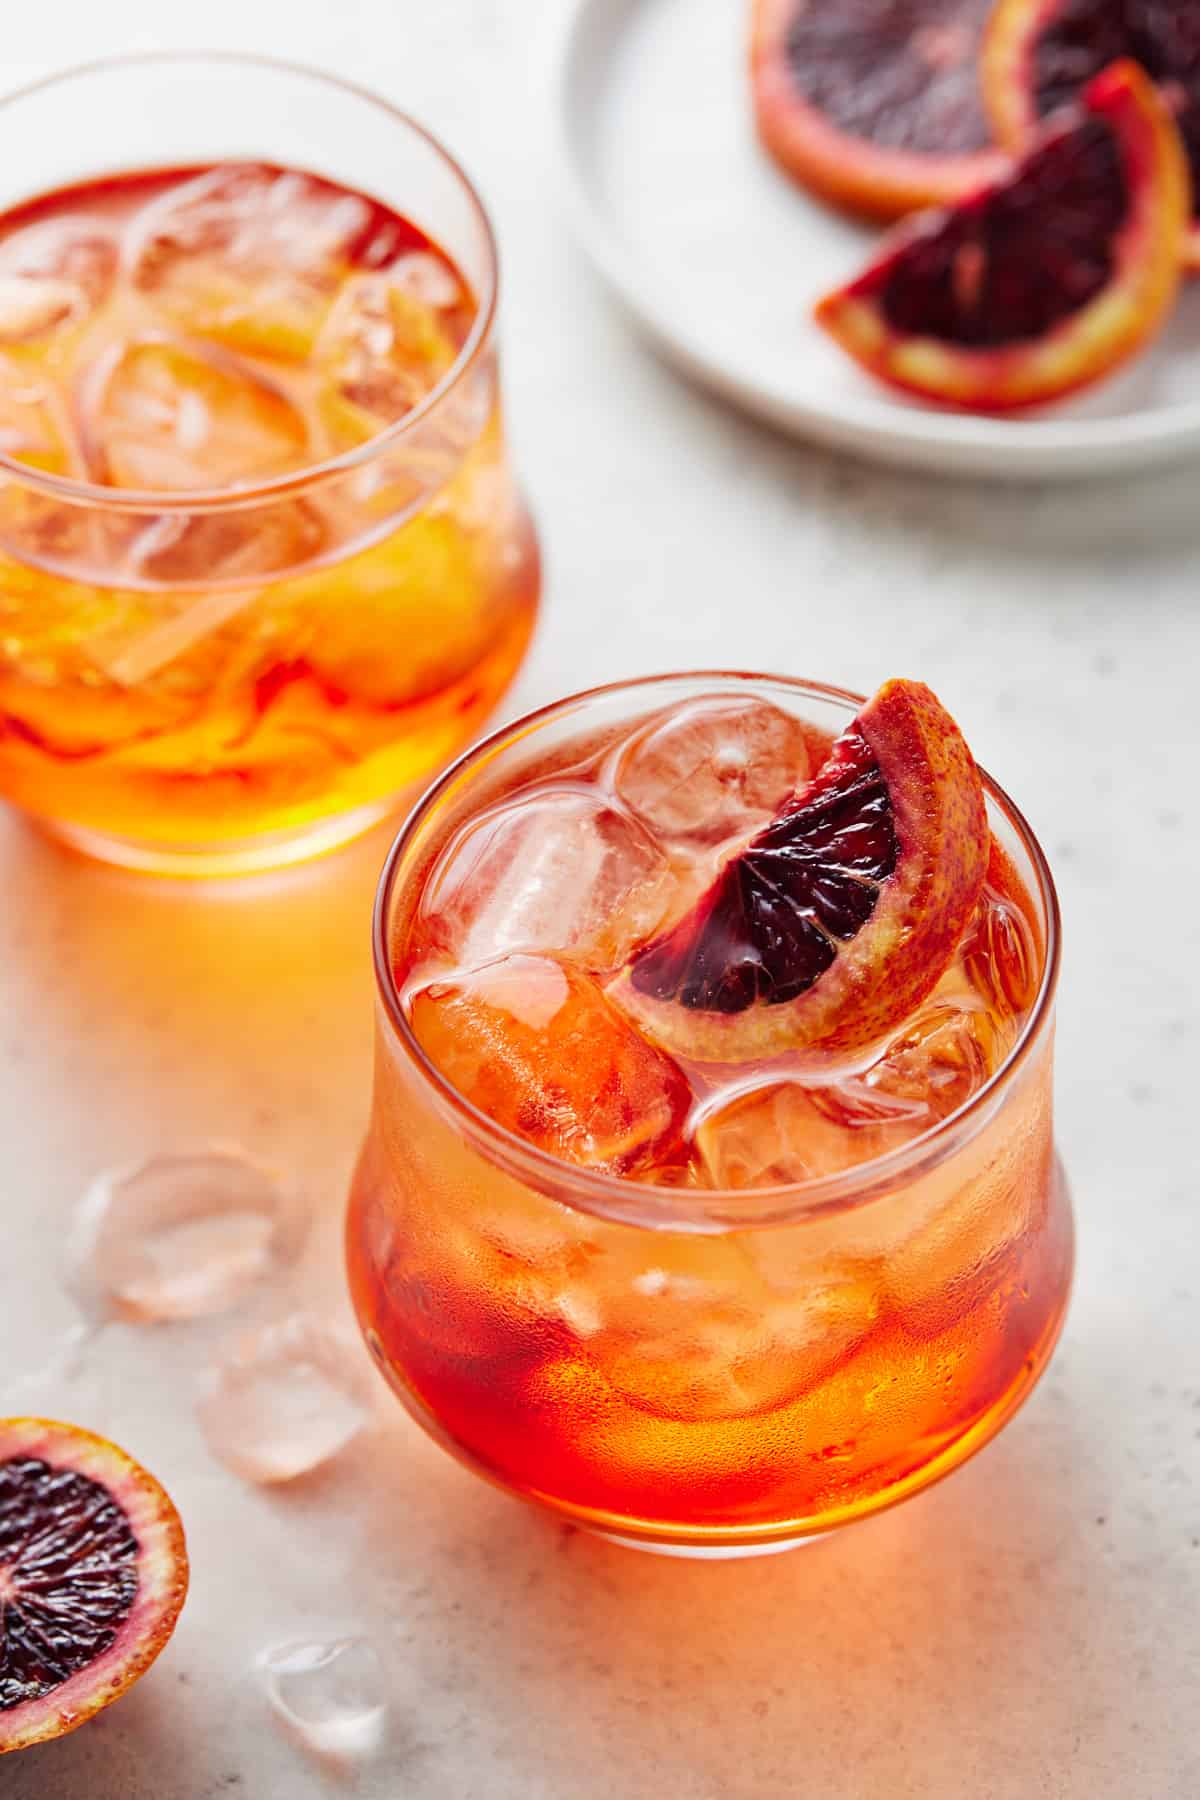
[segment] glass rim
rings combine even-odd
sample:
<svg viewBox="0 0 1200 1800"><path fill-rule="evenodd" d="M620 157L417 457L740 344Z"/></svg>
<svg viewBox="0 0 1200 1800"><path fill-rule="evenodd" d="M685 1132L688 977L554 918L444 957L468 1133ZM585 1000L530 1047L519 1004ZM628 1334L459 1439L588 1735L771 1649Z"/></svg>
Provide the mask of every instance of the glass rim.
<svg viewBox="0 0 1200 1800"><path fill-rule="evenodd" d="M180 490L121 488L44 471L0 452L0 474L55 498L104 510L162 513L214 512L236 510L296 494L365 465L403 440L430 417L479 360L492 335L498 304L500 279L498 244L488 211L465 167L429 127L363 84L300 62L252 51L213 49L123 51L69 65L0 93L0 120L9 106L75 80L153 65L229 64L305 79L358 100L424 140L459 182L483 236L487 269L471 328L452 365L418 405L360 445L294 470L250 484Z"/></svg>
<svg viewBox="0 0 1200 1800"><path fill-rule="evenodd" d="M1044 956L1038 990L1017 1039L991 1077L954 1112L914 1140L838 1172L760 1188L664 1188L569 1163L519 1137L476 1107L428 1058L405 1017L392 968L389 943L391 905L404 856L431 809L448 790L509 743L516 743L560 714L607 696L683 682L784 686L802 694L859 709L865 696L831 684L762 672L703 669L621 679L581 690L508 721L467 749L427 789L413 807L388 852L378 885L371 926L376 988L394 1037L455 1128L483 1144L487 1153L509 1173L579 1209L640 1227L721 1232L736 1228L800 1222L856 1210L904 1183L930 1172L973 1139L991 1121L1052 1017L1061 960L1061 911L1052 873L1033 828L1005 790L980 767L985 792L1014 830L1030 860L1044 917Z"/></svg>

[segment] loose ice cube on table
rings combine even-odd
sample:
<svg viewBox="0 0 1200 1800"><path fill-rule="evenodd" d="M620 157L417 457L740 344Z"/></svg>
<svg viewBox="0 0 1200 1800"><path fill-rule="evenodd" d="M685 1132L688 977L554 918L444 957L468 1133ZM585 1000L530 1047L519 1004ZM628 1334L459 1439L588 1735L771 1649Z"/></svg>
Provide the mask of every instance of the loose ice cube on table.
<svg viewBox="0 0 1200 1800"><path fill-rule="evenodd" d="M310 445L305 421L281 390L232 358L195 352L167 342L145 341L129 345L110 368L99 367L86 379L78 402L82 449L95 478L117 486L180 490L254 482L303 465Z"/></svg>
<svg viewBox="0 0 1200 1800"><path fill-rule="evenodd" d="M222 1311L293 1260L304 1237L305 1217L294 1195L276 1174L238 1151L217 1149L153 1157L142 1163L105 1172L94 1180L79 1205L69 1243L69 1283L88 1313L147 1321L190 1318Z"/></svg>
<svg viewBox="0 0 1200 1800"><path fill-rule="evenodd" d="M430 1058L464 1097L501 1126L561 1159L591 1168L624 1172L651 1158L679 1134L690 1103L690 1089L680 1069L638 1034L587 975L548 957L514 955L426 987L411 999L413 1032Z"/></svg>
<svg viewBox="0 0 1200 1800"><path fill-rule="evenodd" d="M117 268L118 250L115 239L94 221L68 215L24 227L0 242L0 343L32 342L68 325L82 322L106 300Z"/></svg>
<svg viewBox="0 0 1200 1800"><path fill-rule="evenodd" d="M220 167L184 183L152 202L133 224L132 274L136 285L180 327L250 353L301 358L310 355L336 295L350 249L370 218L368 203L359 196L333 190L300 173L246 164Z"/></svg>
<svg viewBox="0 0 1200 1800"><path fill-rule="evenodd" d="M453 838L432 874L422 901L423 922L434 944L456 961L468 967L517 949L572 951L599 969L623 964L633 947L650 936L663 918L675 886L664 854L644 828L594 790L563 786L525 792L517 804L499 807L476 818Z"/></svg>
<svg viewBox="0 0 1200 1800"><path fill-rule="evenodd" d="M668 717L647 723L622 749L614 772L617 789L624 802L659 834L700 843L714 843L765 824L810 773L809 739L801 722L764 701L712 695L673 710Z"/></svg>
<svg viewBox="0 0 1200 1800"><path fill-rule="evenodd" d="M359 1346L322 1321L297 1314L241 1338L208 1373L196 1413L212 1454L247 1480L266 1484L290 1481L326 1463L349 1444L368 1420L371 1397L368 1369Z"/></svg>
<svg viewBox="0 0 1200 1800"><path fill-rule="evenodd" d="M297 1640L275 1646L259 1655L259 1667L269 1703L277 1716L304 1748L320 1757L357 1758L377 1749L384 1733L389 1688L380 1654L370 1640L357 1635L338 1638Z"/></svg>

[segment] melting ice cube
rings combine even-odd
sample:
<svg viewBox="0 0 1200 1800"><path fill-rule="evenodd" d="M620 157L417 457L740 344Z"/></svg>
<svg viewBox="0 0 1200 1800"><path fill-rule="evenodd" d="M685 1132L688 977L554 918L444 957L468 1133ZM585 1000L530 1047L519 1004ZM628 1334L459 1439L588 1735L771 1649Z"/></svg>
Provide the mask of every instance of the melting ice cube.
<svg viewBox="0 0 1200 1800"><path fill-rule="evenodd" d="M249 1290L295 1259L307 1221L296 1197L278 1175L236 1149L209 1149L159 1156L98 1175L80 1202L69 1240L68 1282L79 1301L92 1316L122 1316L139 1322L189 1318L228 1310Z"/></svg>
<svg viewBox="0 0 1200 1800"><path fill-rule="evenodd" d="M212 1454L247 1480L267 1484L293 1480L330 1460L349 1444L368 1420L371 1403L370 1377L359 1346L322 1320L295 1314L239 1339L207 1374L196 1412Z"/></svg>
<svg viewBox="0 0 1200 1800"><path fill-rule="evenodd" d="M376 1647L363 1636L348 1636L334 1639L292 1641L264 1651L259 1658L259 1668L271 1709L302 1746L318 1756L353 1758L371 1754L382 1741L386 1719L388 1693L384 1667Z"/></svg>

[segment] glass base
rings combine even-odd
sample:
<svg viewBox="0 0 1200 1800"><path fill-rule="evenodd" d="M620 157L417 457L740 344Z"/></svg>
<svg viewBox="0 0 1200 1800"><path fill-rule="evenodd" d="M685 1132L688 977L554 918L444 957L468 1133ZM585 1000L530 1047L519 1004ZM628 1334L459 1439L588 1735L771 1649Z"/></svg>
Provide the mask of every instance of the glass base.
<svg viewBox="0 0 1200 1800"><path fill-rule="evenodd" d="M834 1534L830 1530L796 1535L776 1541L744 1544L706 1545L698 1543L669 1543L617 1533L582 1523L581 1527L596 1536L623 1547L665 1557L709 1561L740 1560L777 1555L821 1542Z"/></svg>
<svg viewBox="0 0 1200 1800"><path fill-rule="evenodd" d="M222 845L159 845L143 843L55 821L35 820L40 829L84 856L109 865L148 874L198 879L221 879L278 870L322 856L358 838L399 809L400 798L392 798L289 831L267 833Z"/></svg>
<svg viewBox="0 0 1200 1800"><path fill-rule="evenodd" d="M1074 1256L1074 1231L1069 1186L1060 1160L1056 1158L1052 1192L1060 1210L1060 1282L1053 1306L1017 1377L991 1408L943 1442L940 1448L908 1473L850 1504L812 1516L811 1529L802 1529L806 1521L785 1519L755 1527L683 1527L626 1517L567 1502L547 1492L518 1487L483 1462L449 1434L391 1366L375 1331L368 1326L364 1334L374 1359L395 1394L416 1422L463 1466L502 1492L547 1512L563 1522L626 1548L672 1557L707 1561L730 1560L780 1554L821 1540L918 1495L953 1472L992 1440L1020 1409L1041 1378L1057 1344L1069 1304Z"/></svg>

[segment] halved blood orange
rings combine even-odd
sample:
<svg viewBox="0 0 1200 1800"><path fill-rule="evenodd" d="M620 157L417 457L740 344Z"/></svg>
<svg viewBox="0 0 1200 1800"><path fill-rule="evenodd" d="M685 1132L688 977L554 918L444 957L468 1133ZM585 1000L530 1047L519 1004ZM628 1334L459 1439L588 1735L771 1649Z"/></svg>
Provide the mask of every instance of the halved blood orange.
<svg viewBox="0 0 1200 1800"><path fill-rule="evenodd" d="M895 679L882 687L837 741L822 769L722 871L691 911L671 931L643 948L610 991L651 1036L677 1054L701 1061L739 1062L794 1051L810 1051L815 1059L846 1058L897 1028L932 990L952 958L977 901L987 867L989 837L980 775L956 724L925 685Z"/></svg>
<svg viewBox="0 0 1200 1800"><path fill-rule="evenodd" d="M1120 57L1135 60L1163 88L1179 125L1192 176L1193 207L1185 249L1185 263L1193 269L1200 266L1200 9L1193 0L1006 0L996 0L983 37L980 72L984 104L998 138L1009 148L1018 152L1036 132L1042 119L1076 97L1091 78Z"/></svg>
<svg viewBox="0 0 1200 1800"><path fill-rule="evenodd" d="M170 1637L188 1590L188 1563L182 1526L175 1508L158 1482L122 1450L75 1426L31 1418L0 1419L0 1756L67 1733L124 1694L150 1666Z"/></svg>
<svg viewBox="0 0 1200 1800"><path fill-rule="evenodd" d="M999 412L1046 403L1101 378L1143 346L1164 322L1177 291L1190 206L1189 175L1178 128L1153 84L1136 65L1125 61L1103 72L1084 90L1079 105L1057 114L1006 177L948 211L923 214L896 229L861 275L817 304L816 319L866 370L896 386L949 406Z"/></svg>
<svg viewBox="0 0 1200 1800"><path fill-rule="evenodd" d="M1001 167L978 89L977 58L990 0L793 0L755 0L751 46L751 77L757 129L764 145L788 174L831 203L872 218L893 219L914 208L945 203L975 189Z"/></svg>

